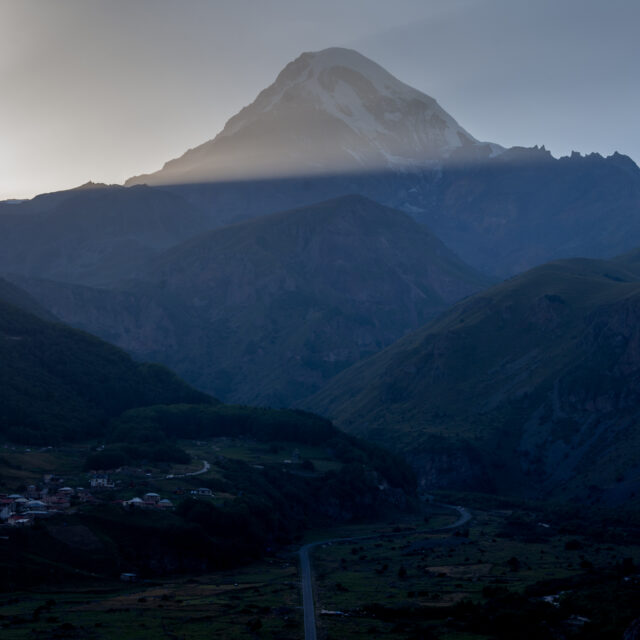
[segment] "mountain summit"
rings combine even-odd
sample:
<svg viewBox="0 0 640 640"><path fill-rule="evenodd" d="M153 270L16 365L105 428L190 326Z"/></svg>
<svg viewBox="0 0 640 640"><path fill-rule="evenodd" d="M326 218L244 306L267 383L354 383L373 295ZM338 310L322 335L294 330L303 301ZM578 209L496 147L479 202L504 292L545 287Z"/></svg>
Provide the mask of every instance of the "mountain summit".
<svg viewBox="0 0 640 640"><path fill-rule="evenodd" d="M169 162L158 172L133 178L127 183L174 184L232 179L263 178L433 166L456 154L486 157L497 154L501 149L498 145L481 143L465 130L429 96L401 82L376 63L355 51L341 48L330 48L321 51L304 53L284 68L273 84L259 94L255 101L229 120L222 131L214 139L186 152L183 156Z"/></svg>

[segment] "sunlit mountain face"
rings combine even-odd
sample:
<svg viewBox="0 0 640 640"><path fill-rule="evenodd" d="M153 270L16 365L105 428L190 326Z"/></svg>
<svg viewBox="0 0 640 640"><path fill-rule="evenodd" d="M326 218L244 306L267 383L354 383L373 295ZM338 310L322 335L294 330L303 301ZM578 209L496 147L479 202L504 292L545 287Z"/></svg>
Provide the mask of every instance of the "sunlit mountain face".
<svg viewBox="0 0 640 640"><path fill-rule="evenodd" d="M223 130L214 138L166 164L161 171L131 179L128 183L168 184L235 179L270 178L434 166L457 157L490 157L502 151L500 145L481 143L463 128L429 96L401 82L377 64L355 51L341 48L330 48L322 51L305 53L286 66L273 84L260 93L254 102L229 120Z"/></svg>

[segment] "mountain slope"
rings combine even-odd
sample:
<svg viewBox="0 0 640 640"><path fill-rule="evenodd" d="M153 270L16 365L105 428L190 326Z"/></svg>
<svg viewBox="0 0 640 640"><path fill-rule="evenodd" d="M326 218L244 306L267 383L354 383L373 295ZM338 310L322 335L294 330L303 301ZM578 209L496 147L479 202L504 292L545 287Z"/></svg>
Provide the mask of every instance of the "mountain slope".
<svg viewBox="0 0 640 640"><path fill-rule="evenodd" d="M35 301L35 299L22 289L14 284L0 277L0 301L13 306L34 315L43 320L52 321L57 321L56 317Z"/></svg>
<svg viewBox="0 0 640 640"><path fill-rule="evenodd" d="M174 193L142 187L127 189L122 187L89 184L77 189L39 196L25 203L0 206L0 272L94 285L106 285L127 276L145 260L161 250L174 245L200 231L204 226L203 214Z"/></svg>
<svg viewBox="0 0 640 640"><path fill-rule="evenodd" d="M392 443L411 456L425 485L480 488L532 495L578 496L591 499L626 499L640 487L639 469L633 453L640 445L640 283L636 269L623 261L609 262L578 259L546 264L458 304L438 320L397 342L386 350L340 374L307 403L309 407L338 419L343 428L382 442Z"/></svg>
<svg viewBox="0 0 640 640"><path fill-rule="evenodd" d="M150 405L186 402L211 403L211 398L191 388L166 369L156 365L138 364L122 351L92 336L57 323L44 320L10 303L0 300L0 434L15 441L33 444L54 443L98 434L109 419L128 409Z"/></svg>
<svg viewBox="0 0 640 640"><path fill-rule="evenodd" d="M506 150L499 158L485 162L445 168L430 187L418 194L412 204L415 217L429 225L439 237L476 268L498 275L509 276L550 260L579 256L606 259L635 248L640 242L640 168L628 157L617 154L604 158L597 154L582 156L578 153L557 160L545 149L513 149Z"/></svg>
<svg viewBox="0 0 640 640"><path fill-rule="evenodd" d="M138 356L168 364L191 383L229 401L279 406L293 404L318 389L326 380L354 362L381 349L446 308L450 303L487 285L487 279L465 265L430 232L407 216L356 195L309 207L263 217L244 223L210 232L169 251L149 263L136 282L127 283L126 291L110 292L31 281L23 283L38 300L67 322L105 337Z"/></svg>
<svg viewBox="0 0 640 640"><path fill-rule="evenodd" d="M399 81L377 64L352 49L331 48L316 52L307 52L286 66L273 84L259 94L255 101L229 120L222 131L213 139L169 162L158 172L133 178L126 184L177 184L238 179L249 179L403 168L436 164L456 151L467 147L487 156L500 151L498 146L479 143L430 97Z"/></svg>
<svg viewBox="0 0 640 640"><path fill-rule="evenodd" d="M550 260L577 256L609 258L640 245L640 170L631 159L615 153L607 159L595 154L554 159L543 147L503 149L496 144L478 142L430 97L400 82L378 65L354 51L336 48L303 55L285 67L274 83L258 95L255 101L235 115L215 138L169 162L157 173L133 178L126 184L170 185L170 189L207 212L210 226L220 226L258 215L306 205L351 193L359 193L390 207L403 210L430 227L454 251L475 268L504 278Z"/></svg>

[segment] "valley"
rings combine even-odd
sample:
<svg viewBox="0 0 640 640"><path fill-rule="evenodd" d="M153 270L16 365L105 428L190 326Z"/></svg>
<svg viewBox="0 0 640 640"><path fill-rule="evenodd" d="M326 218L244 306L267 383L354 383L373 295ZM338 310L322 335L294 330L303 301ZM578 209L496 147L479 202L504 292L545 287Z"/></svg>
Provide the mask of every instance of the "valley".
<svg viewBox="0 0 640 640"><path fill-rule="evenodd" d="M532 498L570 496L590 504L631 504L638 500L636 394L637 369L635 324L639 287L636 266L625 258L609 261L575 259L548 264L521 274L456 305L437 320L340 375L307 403L307 407L336 419L340 427L397 449L412 460L424 488L480 489Z"/></svg>
<svg viewBox="0 0 640 640"><path fill-rule="evenodd" d="M640 168L628 153L637 150L634 59L638 15L623 21L619 2L589 24L598 3L486 3L318 3L318 7L204 2L92 4L28 0L0 9L3 88L1 176L23 172L0 199L0 635L3 640L191 640L216 638L256 640L639 640L640 623ZM596 141L597 153L572 151L579 140ZM537 139L544 121L553 153ZM368 56L381 54L392 73Z"/></svg>
<svg viewBox="0 0 640 640"><path fill-rule="evenodd" d="M609 515L609 525L600 517L531 505L516 506L487 497L460 494L454 497L474 503L471 520L455 530L445 530L459 519L451 510L428 504L419 518L408 515L389 521L310 530L304 537L315 545L312 553L318 638L383 637L391 640L423 637L443 640L511 637L517 620L522 638L550 638L549 632L580 638L620 637L630 625L639 593L637 518ZM194 638L207 637L214 632L230 638L272 637L303 638L303 613L297 547L289 546L232 571L160 578L141 578L135 583L79 575L73 587L47 586L0 595L0 624L5 638L61 637L150 638L160 635ZM615 600L616 615L610 615Z"/></svg>

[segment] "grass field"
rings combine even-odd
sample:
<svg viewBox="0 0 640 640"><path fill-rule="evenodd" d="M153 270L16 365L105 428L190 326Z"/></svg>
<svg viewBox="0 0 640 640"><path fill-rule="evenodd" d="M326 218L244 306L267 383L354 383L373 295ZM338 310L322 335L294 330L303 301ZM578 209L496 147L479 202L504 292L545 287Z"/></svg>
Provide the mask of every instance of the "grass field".
<svg viewBox="0 0 640 640"><path fill-rule="evenodd" d="M313 475L339 469L342 465L323 447L315 447L282 442L264 443L245 438L215 438L201 441L181 441L177 444L189 453L193 460L188 464L145 464L138 473L123 472L111 474L113 481L121 480L122 486L117 492L119 497L128 499L144 491L156 491L170 496L180 489L193 489L197 479L220 479L224 475L216 462L225 459L235 460L260 467L269 465ZM8 492L21 491L31 484L42 484L44 474L50 473L63 477L66 485L89 487L90 474L83 469L85 458L100 443L92 442L53 448L32 448L12 445L0 446L0 491ZM313 466L310 470L301 470L301 462L309 460ZM206 473L198 473L203 467L203 461L210 462L210 467ZM233 499L233 492L217 496L221 499Z"/></svg>
<svg viewBox="0 0 640 640"><path fill-rule="evenodd" d="M564 527L562 519L550 520L530 507L486 496L451 494L443 499L473 506L473 520L460 531L433 532L457 520L457 512L431 504L421 516L408 514L374 522L318 528L307 531L299 544L343 538L365 538L321 544L312 551L320 639L333 640L385 637L391 640L477 640L514 637L484 630L494 624L492 606L501 616L504 608L534 607L535 615L563 630L572 616L589 620L573 628L571 638L619 637L629 623L634 602L640 601L640 543L631 520L627 527L615 525L612 537L599 523L587 529ZM297 562L297 545L236 571L174 577L130 584L107 580L65 565L63 574L75 584L0 594L0 638L4 638L189 639L212 638L300 638L302 634L301 598ZM185 441L180 444L193 456L190 465L149 468L134 476L117 476L124 484L112 494L123 498L153 490L176 501L195 487L224 481L229 460L261 467L273 465L301 474L316 474L321 465L339 465L323 447L297 447L284 443L266 444L246 439L219 438L207 441ZM6 490L38 482L44 473L62 474L71 486L87 485L88 477L81 465L89 445L55 449L4 448L0 452L0 470ZM38 560L40 564L68 559L68 549L88 541L74 536L73 522L53 519L46 524L59 547L58 555ZM232 487L204 500L224 502L235 498ZM204 459L211 464L204 474L176 477L201 470ZM317 471L302 468L301 460L311 460ZM554 604L543 603L542 596L558 596ZM526 638L545 638L534 634Z"/></svg>
<svg viewBox="0 0 640 640"><path fill-rule="evenodd" d="M451 607L457 603L469 602L481 605L492 597L510 593L521 594L555 595L552 584L576 579L619 566L625 557L640 560L640 546L596 543L586 537L564 534L535 522L531 531L513 525L514 513L509 511L476 511L469 529L457 533L432 535L420 528L399 537L386 537L383 533L376 539L338 543L317 547L313 553L320 624L324 639L385 637L392 638L433 637L445 640L481 639L487 637L480 633L471 634L457 630L446 622L452 615ZM579 615L590 619L594 611L584 605ZM542 593L545 583L549 585L549 593ZM415 636L418 627L425 636Z"/></svg>
<svg viewBox="0 0 640 640"><path fill-rule="evenodd" d="M302 627L297 569L290 561L273 559L236 571L163 582L147 582L124 587L122 583L92 584L72 591L48 590L12 594L0 596L0 636L5 640L28 638L83 638L133 640L168 638L208 639L215 636L232 639L254 637L257 631L262 637L299 639Z"/></svg>
<svg viewBox="0 0 640 640"><path fill-rule="evenodd" d="M623 603L640 594L639 585L616 578L613 587L607 571L629 559L634 563L640 562L640 546L633 544L606 543L527 521L523 514L513 510L476 510L469 526L458 532L430 533L430 529L448 525L457 517L435 506L426 521L408 517L400 521L320 529L310 532L303 542L330 538L368 536L372 538L320 545L312 551L320 639L325 640L377 638L401 639L480 640L509 637L465 629L456 618L467 602L480 606L504 594L526 594L531 601L558 594L561 606L600 623L620 605L620 616L625 616ZM301 601L296 547L236 571L127 584L116 582L86 582L72 590L50 588L0 596L0 637L9 640L21 638L171 639L194 640L209 638L276 638L285 640L302 637ZM623 629L627 620L608 621ZM603 578L592 582L582 580L589 575ZM570 589L563 585L573 579L576 584Z"/></svg>

